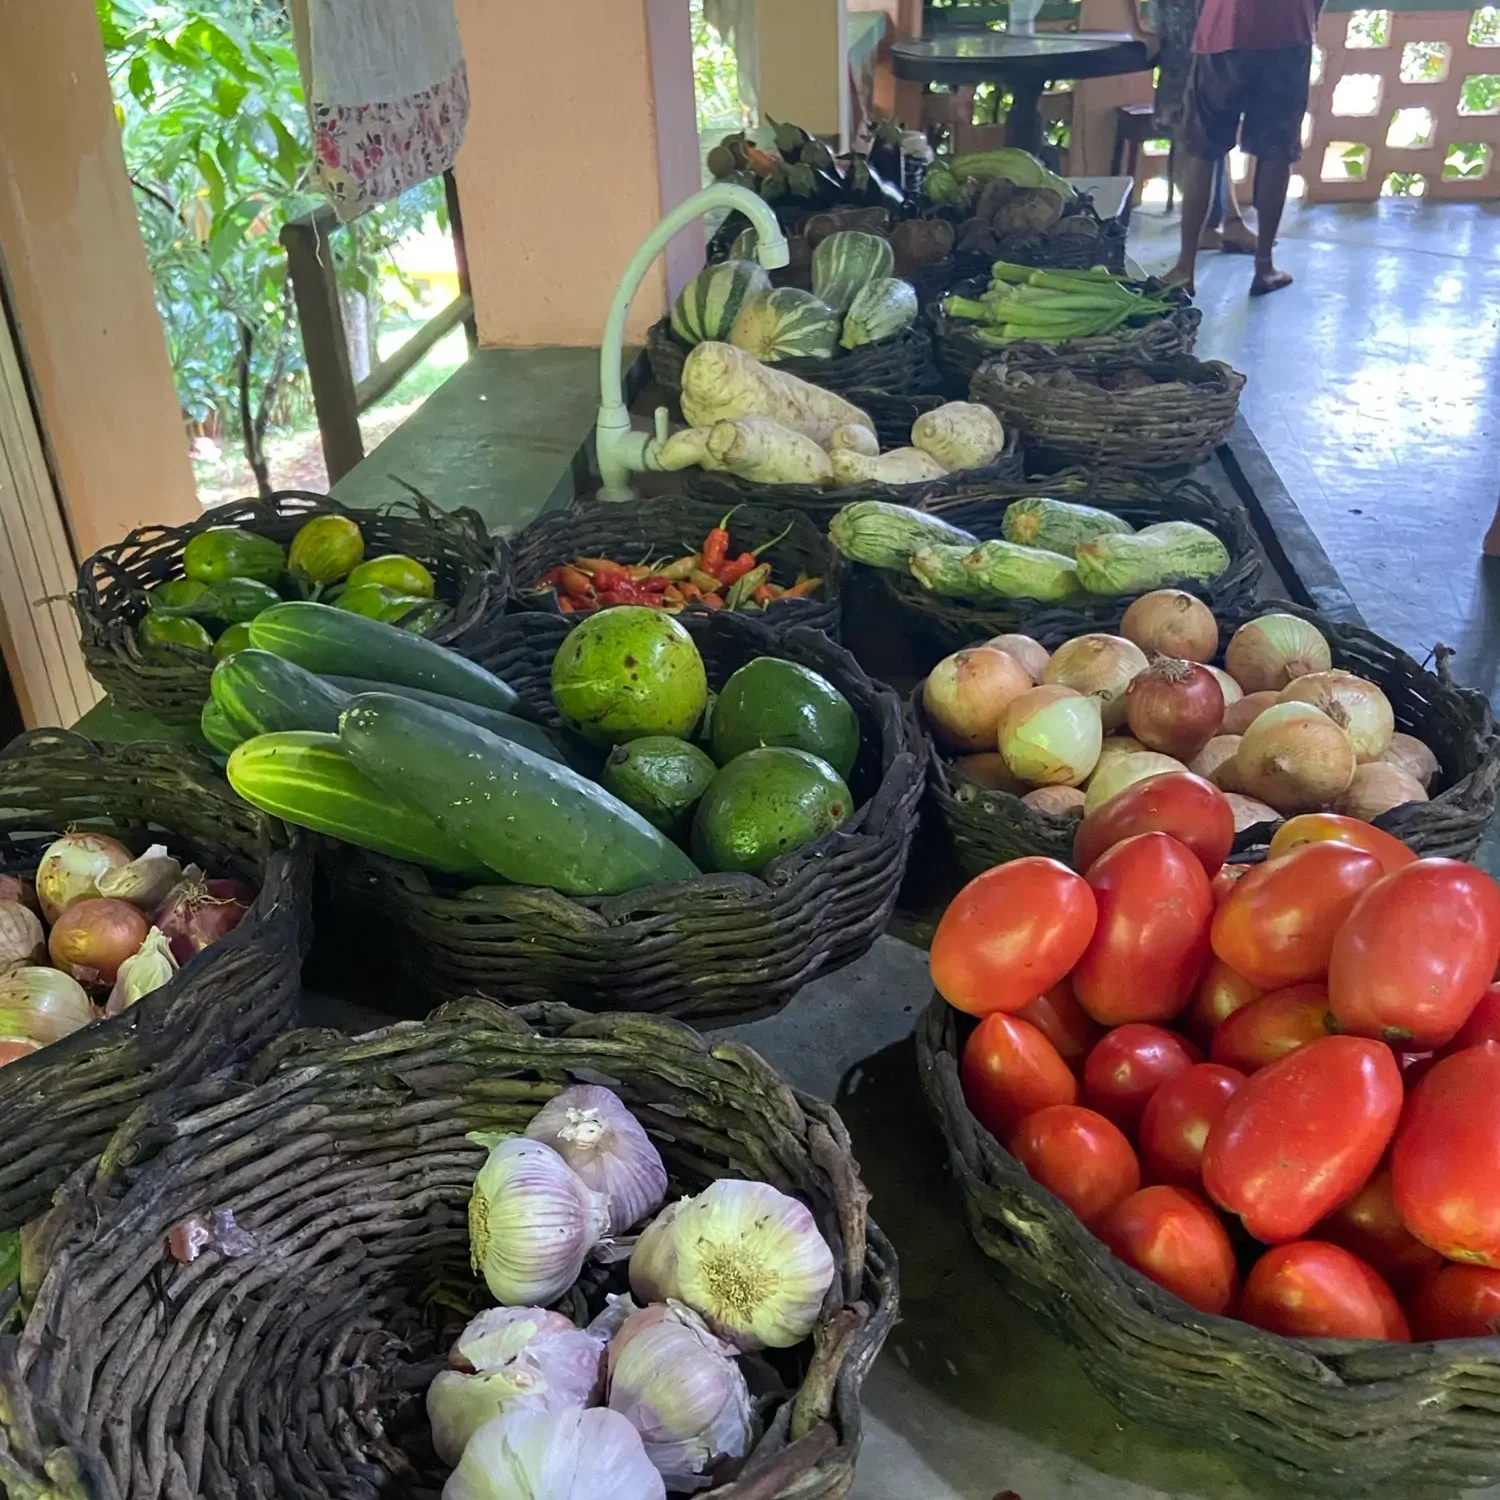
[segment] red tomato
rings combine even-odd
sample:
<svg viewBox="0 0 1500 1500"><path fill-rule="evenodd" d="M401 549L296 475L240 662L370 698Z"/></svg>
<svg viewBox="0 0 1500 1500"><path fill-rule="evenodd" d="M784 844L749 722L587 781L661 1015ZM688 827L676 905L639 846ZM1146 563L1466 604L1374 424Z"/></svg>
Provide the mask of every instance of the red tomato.
<svg viewBox="0 0 1500 1500"><path fill-rule="evenodd" d="M961 1083L966 1103L982 1125L1002 1141L1025 1116L1050 1105L1072 1104L1077 1096L1077 1081L1055 1048L1037 1028L1012 1016L995 1012L980 1023L965 1045L961 1065Z"/></svg>
<svg viewBox="0 0 1500 1500"><path fill-rule="evenodd" d="M1287 1337L1367 1339L1409 1342L1412 1335L1394 1293L1375 1270L1348 1251L1328 1243L1308 1239L1269 1250L1254 1264L1246 1283L1240 1309L1243 1321Z"/></svg>
<svg viewBox="0 0 1500 1500"><path fill-rule="evenodd" d="M1314 1237L1340 1246L1363 1259L1393 1286L1403 1287L1442 1263L1437 1253L1419 1242L1403 1225L1396 1207L1391 1169L1384 1167L1330 1216L1316 1226Z"/></svg>
<svg viewBox="0 0 1500 1500"><path fill-rule="evenodd" d="M1071 1066L1081 1066L1082 1060L1104 1034L1103 1028L1084 1012L1078 1003L1069 980L1064 979L1015 1014L1038 1028Z"/></svg>
<svg viewBox="0 0 1500 1500"><path fill-rule="evenodd" d="M1272 990L1325 976L1336 933L1362 893L1383 877L1383 866L1374 855L1338 843L1307 844L1282 857L1268 860L1241 881L1215 914L1212 930L1213 953L1262 989Z"/></svg>
<svg viewBox="0 0 1500 1500"><path fill-rule="evenodd" d="M934 986L952 1006L975 1015L1018 1011L1068 975L1089 942L1096 922L1095 894L1083 879L1057 860L1027 856L986 871L964 886L941 917L930 949L930 973Z"/></svg>
<svg viewBox="0 0 1500 1500"><path fill-rule="evenodd" d="M1148 777L1128 787L1083 819L1074 838L1073 863L1078 870L1087 872L1102 853L1125 839L1145 832L1161 832L1173 836L1197 857L1209 877L1222 867L1234 841L1233 812L1223 792L1205 779L1185 770Z"/></svg>
<svg viewBox="0 0 1500 1500"><path fill-rule="evenodd" d="M1409 1097L1392 1160L1395 1202L1404 1224L1418 1239L1449 1259L1500 1267L1500 1104L1500 1043L1485 1043L1438 1061Z"/></svg>
<svg viewBox="0 0 1500 1500"><path fill-rule="evenodd" d="M1189 1005L1176 1019L1177 1027L1201 1047L1208 1048L1217 1029L1230 1015L1261 997L1265 992L1237 973L1221 960L1213 958Z"/></svg>
<svg viewBox="0 0 1500 1500"><path fill-rule="evenodd" d="M1250 1235L1271 1245L1296 1240L1362 1186L1374 1172L1396 1128L1403 1100L1400 1074L1389 1047L1365 1039L1337 1035L1312 1042L1251 1075L1231 1099L1210 1133L1203 1157L1203 1180L1211 1199L1241 1218Z"/></svg>
<svg viewBox="0 0 1500 1500"><path fill-rule="evenodd" d="M1413 1335L1418 1341L1494 1336L1500 1323L1500 1271L1481 1266L1446 1264L1430 1272L1417 1287L1408 1305Z"/></svg>
<svg viewBox="0 0 1500 1500"><path fill-rule="evenodd" d="M1185 1040L1160 1027L1132 1022L1109 1031L1089 1054L1082 1071L1086 1103L1128 1131L1134 1131L1152 1095L1167 1080L1201 1061L1201 1055Z"/></svg>
<svg viewBox="0 0 1500 1500"><path fill-rule="evenodd" d="M1214 1033L1210 1054L1213 1061L1250 1073L1309 1043L1334 1033L1326 986L1315 982L1290 986L1270 993L1233 1013Z"/></svg>
<svg viewBox="0 0 1500 1500"><path fill-rule="evenodd" d="M1380 859L1387 874L1415 861L1417 854L1398 839L1372 824L1347 816L1323 812L1295 815L1279 825L1268 846L1268 858L1276 858L1310 842L1337 842L1367 851Z"/></svg>
<svg viewBox="0 0 1500 1500"><path fill-rule="evenodd" d="M1448 1055L1488 1041L1500 1042L1500 984L1491 984L1484 992L1460 1030L1443 1049L1443 1054Z"/></svg>
<svg viewBox="0 0 1500 1500"><path fill-rule="evenodd" d="M1142 1164L1150 1181L1201 1189L1201 1157L1209 1132L1244 1079L1244 1075L1233 1068L1211 1063L1195 1064L1163 1082L1149 1099L1140 1122L1139 1138Z"/></svg>
<svg viewBox="0 0 1500 1500"><path fill-rule="evenodd" d="M1211 882L1211 889L1216 908L1221 905L1235 887L1255 866L1244 864L1225 864L1214 876Z"/></svg>
<svg viewBox="0 0 1500 1500"><path fill-rule="evenodd" d="M1113 846L1092 865L1087 877L1098 904L1098 920L1092 939L1071 973L1074 991L1084 1010L1103 1025L1171 1019L1188 1002L1209 958L1208 935L1213 909L1208 879L1198 859L1181 842L1161 832L1139 834Z"/></svg>
<svg viewBox="0 0 1500 1500"><path fill-rule="evenodd" d="M1097 1232L1117 1257L1198 1310L1212 1315L1227 1311L1238 1291L1238 1277L1233 1251L1224 1226L1208 1204L1196 1194L1177 1187L1160 1185L1143 1188L1123 1200L1102 1222Z"/></svg>
<svg viewBox="0 0 1500 1500"><path fill-rule="evenodd" d="M1442 1046L1456 1035L1489 985L1500 957L1500 887L1484 872L1454 859L1420 859L1377 883L1360 899L1334 941L1328 974L1331 1008L1342 1031L1384 1039L1412 1050Z"/></svg>
<svg viewBox="0 0 1500 1500"><path fill-rule="evenodd" d="M1101 1217L1140 1186L1140 1168L1130 1143L1115 1125L1092 1110L1072 1105L1054 1105L1027 1116L1011 1134L1007 1147L1033 1178L1065 1203L1086 1226Z"/></svg>

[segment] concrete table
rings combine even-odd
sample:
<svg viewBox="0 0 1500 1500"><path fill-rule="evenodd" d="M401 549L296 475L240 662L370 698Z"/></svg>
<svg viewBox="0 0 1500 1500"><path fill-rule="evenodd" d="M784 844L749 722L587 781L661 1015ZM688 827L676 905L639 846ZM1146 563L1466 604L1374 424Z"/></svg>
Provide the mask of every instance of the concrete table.
<svg viewBox="0 0 1500 1500"><path fill-rule="evenodd" d="M897 42L890 48L895 76L908 81L964 86L993 81L1010 89L1013 103L1006 119L1006 143L1036 153L1043 144L1039 100L1048 80L1075 80L1144 71L1151 65L1146 45L1125 32L1063 32L1028 35L985 31L955 31L923 39Z"/></svg>

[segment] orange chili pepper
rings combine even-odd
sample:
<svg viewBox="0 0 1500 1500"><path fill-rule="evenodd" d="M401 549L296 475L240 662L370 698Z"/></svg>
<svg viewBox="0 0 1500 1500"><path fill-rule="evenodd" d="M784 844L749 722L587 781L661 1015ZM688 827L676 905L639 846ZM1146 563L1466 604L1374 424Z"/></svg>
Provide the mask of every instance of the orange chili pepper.
<svg viewBox="0 0 1500 1500"><path fill-rule="evenodd" d="M565 596L559 596L557 601L560 612L571 613L575 612L575 606L573 601L569 598Z"/></svg>
<svg viewBox="0 0 1500 1500"><path fill-rule="evenodd" d="M698 602L704 607L714 611L723 608L723 600L718 594L710 593L704 593Z"/></svg>
<svg viewBox="0 0 1500 1500"><path fill-rule="evenodd" d="M798 598L807 597L813 589L822 586L822 579L818 577L800 577L794 585L784 590L780 597L785 598L797 597Z"/></svg>
<svg viewBox="0 0 1500 1500"><path fill-rule="evenodd" d="M563 565L560 571L560 579L562 590L569 595L576 598L585 599L592 596L592 584L587 574L573 566Z"/></svg>
<svg viewBox="0 0 1500 1500"><path fill-rule="evenodd" d="M753 602L764 605L774 601L782 595L784 591L776 585L768 583L759 584L752 592L751 597Z"/></svg>
<svg viewBox="0 0 1500 1500"><path fill-rule="evenodd" d="M683 599L690 602L699 601L702 597L703 591L697 584L690 581L686 581L680 585L680 592Z"/></svg>
<svg viewBox="0 0 1500 1500"><path fill-rule="evenodd" d="M726 513L718 525L708 532L702 548L702 570L716 575L727 554L730 540L727 528L728 520L739 507L736 506Z"/></svg>

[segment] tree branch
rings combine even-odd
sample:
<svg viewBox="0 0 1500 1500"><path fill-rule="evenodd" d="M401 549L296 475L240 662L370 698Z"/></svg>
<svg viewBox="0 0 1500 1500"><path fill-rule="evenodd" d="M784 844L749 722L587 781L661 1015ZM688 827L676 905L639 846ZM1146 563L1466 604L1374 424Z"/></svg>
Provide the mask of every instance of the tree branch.
<svg viewBox="0 0 1500 1500"><path fill-rule="evenodd" d="M151 185L144 182L133 174L128 178L135 189L167 209L175 221L180 219L181 215L178 206L165 193Z"/></svg>
<svg viewBox="0 0 1500 1500"><path fill-rule="evenodd" d="M239 411L245 454L257 481L258 492L262 498L268 498L272 492L260 437L252 416L250 388L251 380L251 360L254 344L254 330L242 320L238 322L239 349L236 361Z"/></svg>

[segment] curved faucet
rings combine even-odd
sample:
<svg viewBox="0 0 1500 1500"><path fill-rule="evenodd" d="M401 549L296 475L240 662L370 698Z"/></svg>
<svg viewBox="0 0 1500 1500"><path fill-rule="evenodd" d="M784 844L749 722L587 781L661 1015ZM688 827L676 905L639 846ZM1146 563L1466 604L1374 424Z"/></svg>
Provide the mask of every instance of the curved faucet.
<svg viewBox="0 0 1500 1500"><path fill-rule="evenodd" d="M758 195L739 185L718 183L691 196L666 215L646 237L627 266L614 296L605 324L600 357L600 404L596 421L596 452L601 481L599 499L617 501L634 498L628 473L650 467L653 451L666 437L666 408L657 408L655 434L633 431L623 396L621 366L626 317L643 276L674 235L694 219L719 206L740 210L750 219L757 235L757 259L768 271L788 264L788 245L772 210Z"/></svg>

